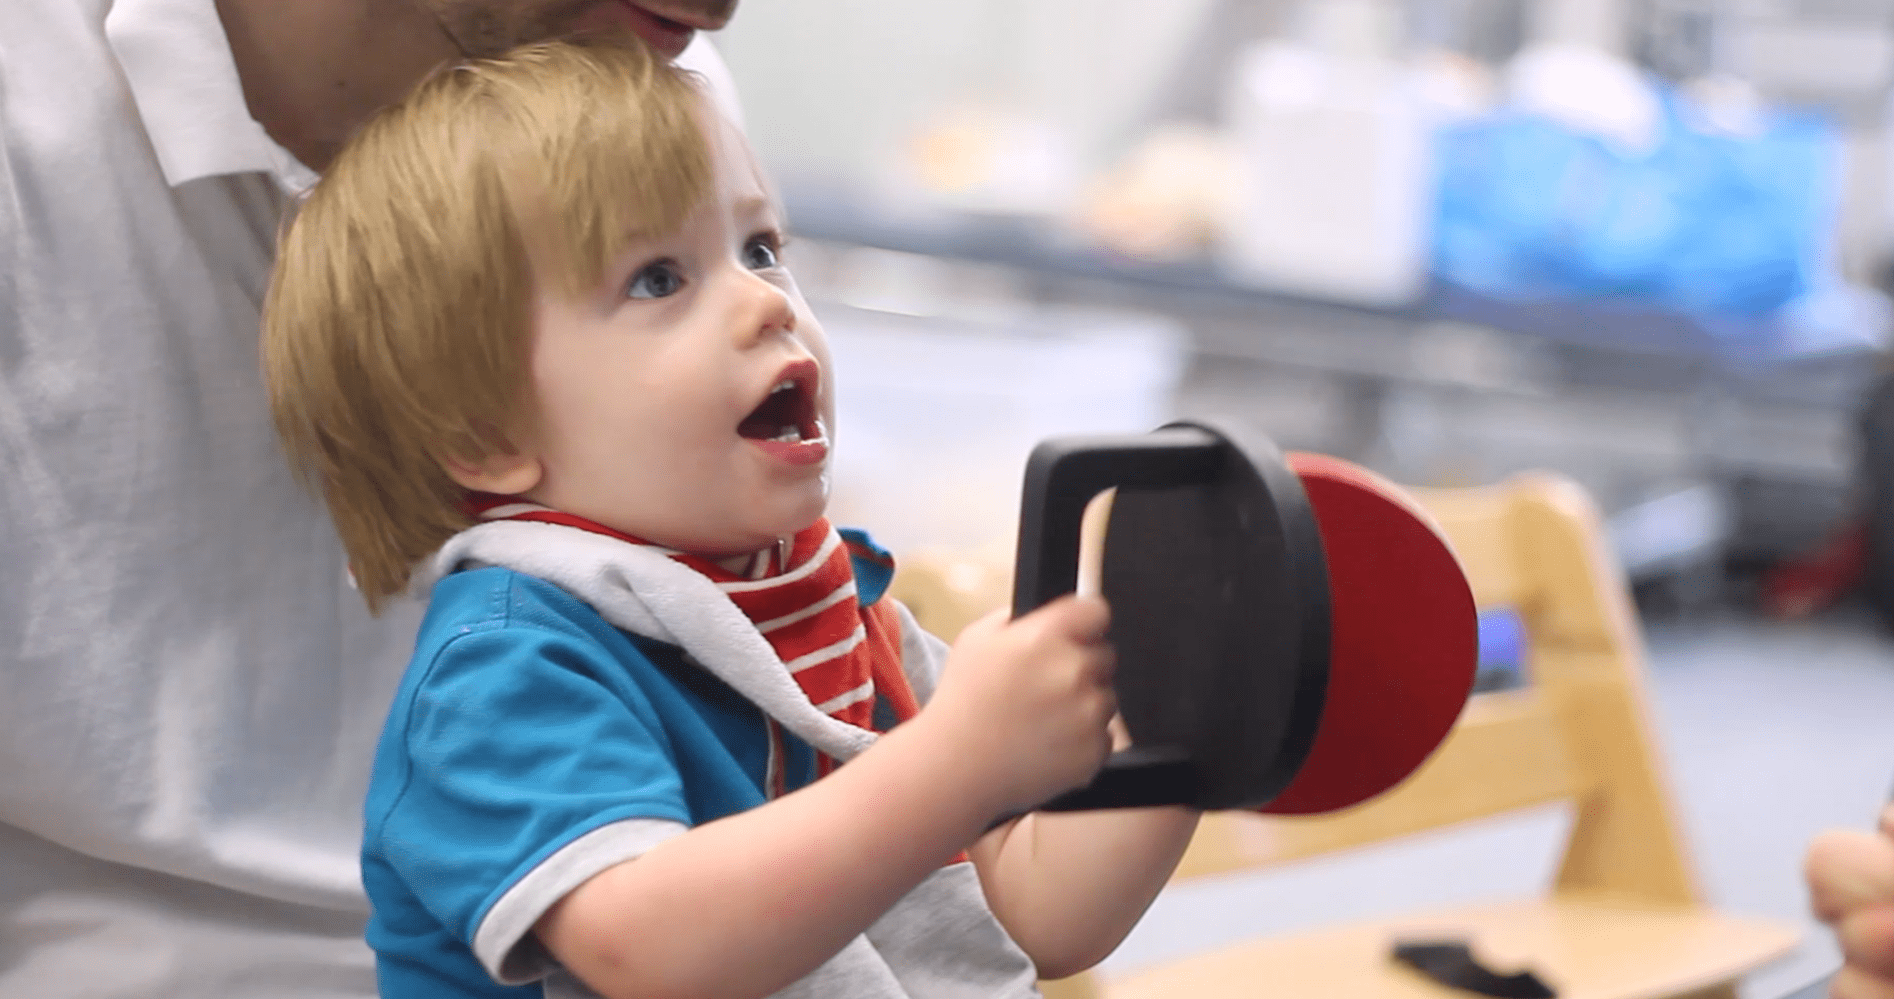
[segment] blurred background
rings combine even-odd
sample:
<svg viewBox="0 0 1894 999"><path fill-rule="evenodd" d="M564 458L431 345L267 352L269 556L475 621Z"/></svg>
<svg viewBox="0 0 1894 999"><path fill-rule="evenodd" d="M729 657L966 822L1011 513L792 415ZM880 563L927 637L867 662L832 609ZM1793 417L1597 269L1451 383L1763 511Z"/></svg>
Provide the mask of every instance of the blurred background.
<svg viewBox="0 0 1894 999"><path fill-rule="evenodd" d="M1252 426L1287 448L1329 452L1415 485L1479 485L1534 467L1560 470L1592 491L1637 595L1651 648L1652 694L1686 826L1714 900L1732 909L1807 921L1798 868L1805 839L1826 825L1865 825L1894 782L1894 470L1894 394L1884 387L1894 254L1894 0L774 0L752 3L716 41L740 84L753 143L780 185L796 239L788 259L834 341L841 403L835 518L869 527L893 549L1008 550L1021 469L1033 442L1063 432L1139 430L1191 415ZM1451 842L1428 842L1305 871L1172 892L1106 967L1120 969L1271 929L1494 892L1543 879L1562 817L1551 812ZM1752 981L1751 996L1776 997L1836 963L1828 936L1812 932L1801 952Z"/></svg>

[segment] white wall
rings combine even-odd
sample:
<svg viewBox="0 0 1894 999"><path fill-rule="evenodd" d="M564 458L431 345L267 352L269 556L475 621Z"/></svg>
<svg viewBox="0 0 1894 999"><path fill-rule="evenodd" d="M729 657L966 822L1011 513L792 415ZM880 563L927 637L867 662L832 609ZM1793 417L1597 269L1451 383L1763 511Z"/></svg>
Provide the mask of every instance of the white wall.
<svg viewBox="0 0 1894 999"><path fill-rule="evenodd" d="M978 100L1005 102L1059 124L1081 150L1102 151L1140 112L1172 67L1211 0L746 0L731 26L715 39L742 90L751 139L767 164L780 175L812 171L860 176L881 155L944 106Z"/></svg>

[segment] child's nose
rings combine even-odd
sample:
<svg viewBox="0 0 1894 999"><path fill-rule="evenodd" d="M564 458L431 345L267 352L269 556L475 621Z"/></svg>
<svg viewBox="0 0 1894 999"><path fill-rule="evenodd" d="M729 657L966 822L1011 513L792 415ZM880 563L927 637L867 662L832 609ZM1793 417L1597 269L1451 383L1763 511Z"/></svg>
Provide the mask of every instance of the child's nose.
<svg viewBox="0 0 1894 999"><path fill-rule="evenodd" d="M793 332L796 327L795 310L787 294L783 289L755 274L746 272L742 277L743 313L737 324L737 334L745 345L764 338L771 334Z"/></svg>

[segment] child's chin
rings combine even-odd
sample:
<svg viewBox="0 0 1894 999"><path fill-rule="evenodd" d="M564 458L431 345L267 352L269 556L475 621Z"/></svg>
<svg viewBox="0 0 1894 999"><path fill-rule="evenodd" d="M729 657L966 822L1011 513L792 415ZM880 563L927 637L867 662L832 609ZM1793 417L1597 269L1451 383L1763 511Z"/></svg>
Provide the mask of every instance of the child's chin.
<svg viewBox="0 0 1894 999"><path fill-rule="evenodd" d="M800 504L777 511L775 515L759 518L749 525L749 533L766 545L779 539L793 537L820 521L826 512L826 496L823 501Z"/></svg>
<svg viewBox="0 0 1894 999"><path fill-rule="evenodd" d="M812 526L822 519L826 512L826 497L823 502L815 504L808 510L799 512L796 516L785 518L785 528L779 536L787 537L796 535Z"/></svg>

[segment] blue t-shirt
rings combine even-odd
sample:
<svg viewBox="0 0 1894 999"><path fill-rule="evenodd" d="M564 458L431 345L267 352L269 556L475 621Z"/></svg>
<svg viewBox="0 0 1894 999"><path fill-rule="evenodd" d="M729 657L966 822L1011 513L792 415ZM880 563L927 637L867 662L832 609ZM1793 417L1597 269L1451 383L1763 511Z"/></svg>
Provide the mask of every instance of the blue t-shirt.
<svg viewBox="0 0 1894 999"><path fill-rule="evenodd" d="M785 785L792 790L815 778L814 751L672 645L622 632L556 585L507 569L489 566L450 574L436 584L411 664L393 703L379 746L366 805L362 878L373 909L366 936L378 955L379 986L383 997L497 997L539 993L539 987L498 985L494 979L525 983L545 973L551 963L529 931L545 906L600 870L636 856L672 834L764 803L772 740L778 738ZM855 558L858 598L865 606L880 598L892 572L884 552ZM848 531L858 552L866 540Z"/></svg>

